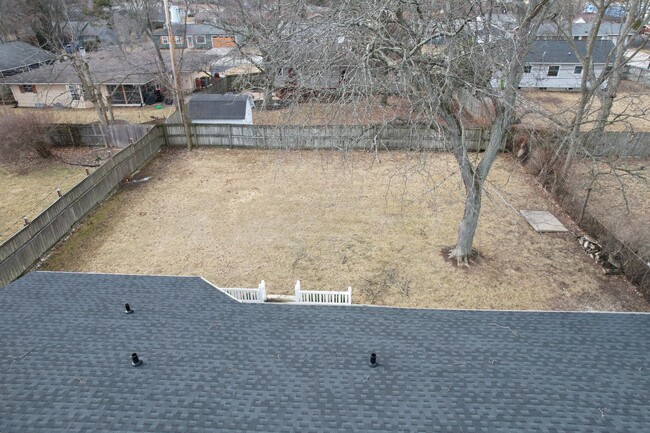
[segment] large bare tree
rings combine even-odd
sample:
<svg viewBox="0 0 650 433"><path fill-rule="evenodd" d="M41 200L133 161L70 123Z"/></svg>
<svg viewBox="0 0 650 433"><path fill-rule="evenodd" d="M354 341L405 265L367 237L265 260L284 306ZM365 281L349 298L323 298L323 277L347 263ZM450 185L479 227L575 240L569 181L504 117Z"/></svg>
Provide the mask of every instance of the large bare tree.
<svg viewBox="0 0 650 433"><path fill-rule="evenodd" d="M523 74L525 59L539 26L545 19L553 0L539 0L508 2L493 0L479 2L468 0L347 0L333 3L318 20L300 15L302 2L295 0L281 0L276 2L235 1L234 18L231 25L247 35L262 57L260 68L266 75L265 86L270 87L279 82L276 74L285 69L290 70L285 78L298 95L319 95L343 103L362 98L371 102L392 93L406 102L412 123L438 130L455 156L465 188L465 211L459 226L457 241L449 254L460 264L467 264L475 252L472 247L481 209L483 187L497 155L514 120L518 86ZM463 94L484 102L491 115L489 143L479 158L474 157L467 135L467 117L463 105ZM495 17L504 10L518 19L517 31L507 31Z"/></svg>
<svg viewBox="0 0 650 433"><path fill-rule="evenodd" d="M333 30L346 39L358 62L351 66L357 71L350 85L355 89L341 94L376 94L390 89L408 102L414 120L439 130L455 156L465 189L465 211L459 226L457 241L449 254L460 264L467 264L475 252L472 247L479 219L484 184L497 155L514 120L518 86L523 74L525 59L540 24L545 18L552 0L537 0L508 3L509 12L517 17L518 25L516 32L507 32L493 17L494 8L502 9L502 2L448 1L349 0L340 4L333 10L332 21L337 26ZM461 94L470 94L485 102L492 112L490 123L490 140L480 157L472 155L466 133L467 125Z"/></svg>

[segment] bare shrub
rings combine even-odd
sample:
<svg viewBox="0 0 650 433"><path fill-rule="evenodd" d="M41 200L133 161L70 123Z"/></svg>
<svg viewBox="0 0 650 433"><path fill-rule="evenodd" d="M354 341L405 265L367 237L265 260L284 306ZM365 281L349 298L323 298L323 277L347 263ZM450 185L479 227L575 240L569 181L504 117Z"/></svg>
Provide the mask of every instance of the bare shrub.
<svg viewBox="0 0 650 433"><path fill-rule="evenodd" d="M0 162L9 163L14 163L30 159L36 156L44 158L51 156L50 146L53 144L52 135L54 128L45 113L21 112L11 112L0 117L0 136L2 139L0 142Z"/></svg>
<svg viewBox="0 0 650 433"><path fill-rule="evenodd" d="M361 291L371 304L380 298L386 292L392 289L395 289L405 297L410 297L411 281L410 277L401 275L399 270L395 267L391 268L383 269L370 277L365 279L365 283L361 287Z"/></svg>

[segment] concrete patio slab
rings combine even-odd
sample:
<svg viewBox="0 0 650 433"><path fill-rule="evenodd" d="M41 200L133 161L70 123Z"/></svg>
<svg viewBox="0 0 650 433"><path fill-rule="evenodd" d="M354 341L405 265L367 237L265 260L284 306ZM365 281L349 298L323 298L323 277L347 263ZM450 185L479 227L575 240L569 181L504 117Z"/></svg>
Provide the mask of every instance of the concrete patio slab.
<svg viewBox="0 0 650 433"><path fill-rule="evenodd" d="M568 231L558 219L554 215L547 211L524 210L520 210L520 212L527 221L536 231L541 233L556 232L566 232Z"/></svg>

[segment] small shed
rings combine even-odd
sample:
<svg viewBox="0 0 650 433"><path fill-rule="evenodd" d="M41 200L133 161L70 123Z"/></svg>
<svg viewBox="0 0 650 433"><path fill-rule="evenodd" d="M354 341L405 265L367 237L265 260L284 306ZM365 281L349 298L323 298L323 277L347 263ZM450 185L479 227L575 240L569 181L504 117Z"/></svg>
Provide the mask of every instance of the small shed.
<svg viewBox="0 0 650 433"><path fill-rule="evenodd" d="M188 106L188 110L191 121L195 124L253 124L252 116L253 100L250 95L220 94L195 94L190 100Z"/></svg>

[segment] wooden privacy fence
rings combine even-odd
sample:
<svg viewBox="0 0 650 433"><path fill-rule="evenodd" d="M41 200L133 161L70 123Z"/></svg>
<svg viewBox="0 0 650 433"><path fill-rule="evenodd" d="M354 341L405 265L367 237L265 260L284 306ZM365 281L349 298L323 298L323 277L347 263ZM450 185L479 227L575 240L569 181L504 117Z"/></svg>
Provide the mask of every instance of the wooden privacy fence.
<svg viewBox="0 0 650 433"><path fill-rule="evenodd" d="M626 80L643 83L645 86L650 87L650 69L643 68L629 65L625 67L625 71L623 76Z"/></svg>
<svg viewBox="0 0 650 433"><path fill-rule="evenodd" d="M256 125L202 125L194 124L191 129L195 145L201 146L266 148L275 149L330 149L349 150L353 149L370 150L409 149L450 150L450 146L438 131L420 126L357 126L278 126ZM181 124L164 124L168 146L186 146L184 128ZM470 129L466 131L466 136L472 150L485 148L489 140L489 131L482 129Z"/></svg>
<svg viewBox="0 0 650 433"><path fill-rule="evenodd" d="M101 201L111 194L124 178L137 170L156 154L164 143L164 138L160 129L154 129L139 141L115 154L100 167L58 199L30 223L0 246L0 287L4 286L33 266L47 250L53 246L69 232L71 228Z"/></svg>
<svg viewBox="0 0 650 433"><path fill-rule="evenodd" d="M583 136L585 137L585 150L595 156L604 157L608 156L625 157L631 156L634 157L650 157L650 132L605 132L597 137L592 137L590 133L586 132Z"/></svg>
<svg viewBox="0 0 650 433"><path fill-rule="evenodd" d="M53 138L56 143L62 145L97 146L102 146L105 144L103 140L100 128L98 124L61 124L54 127ZM133 124L114 124L108 126L106 138L107 144L112 147L124 148L133 142L137 141L155 127L153 125Z"/></svg>

